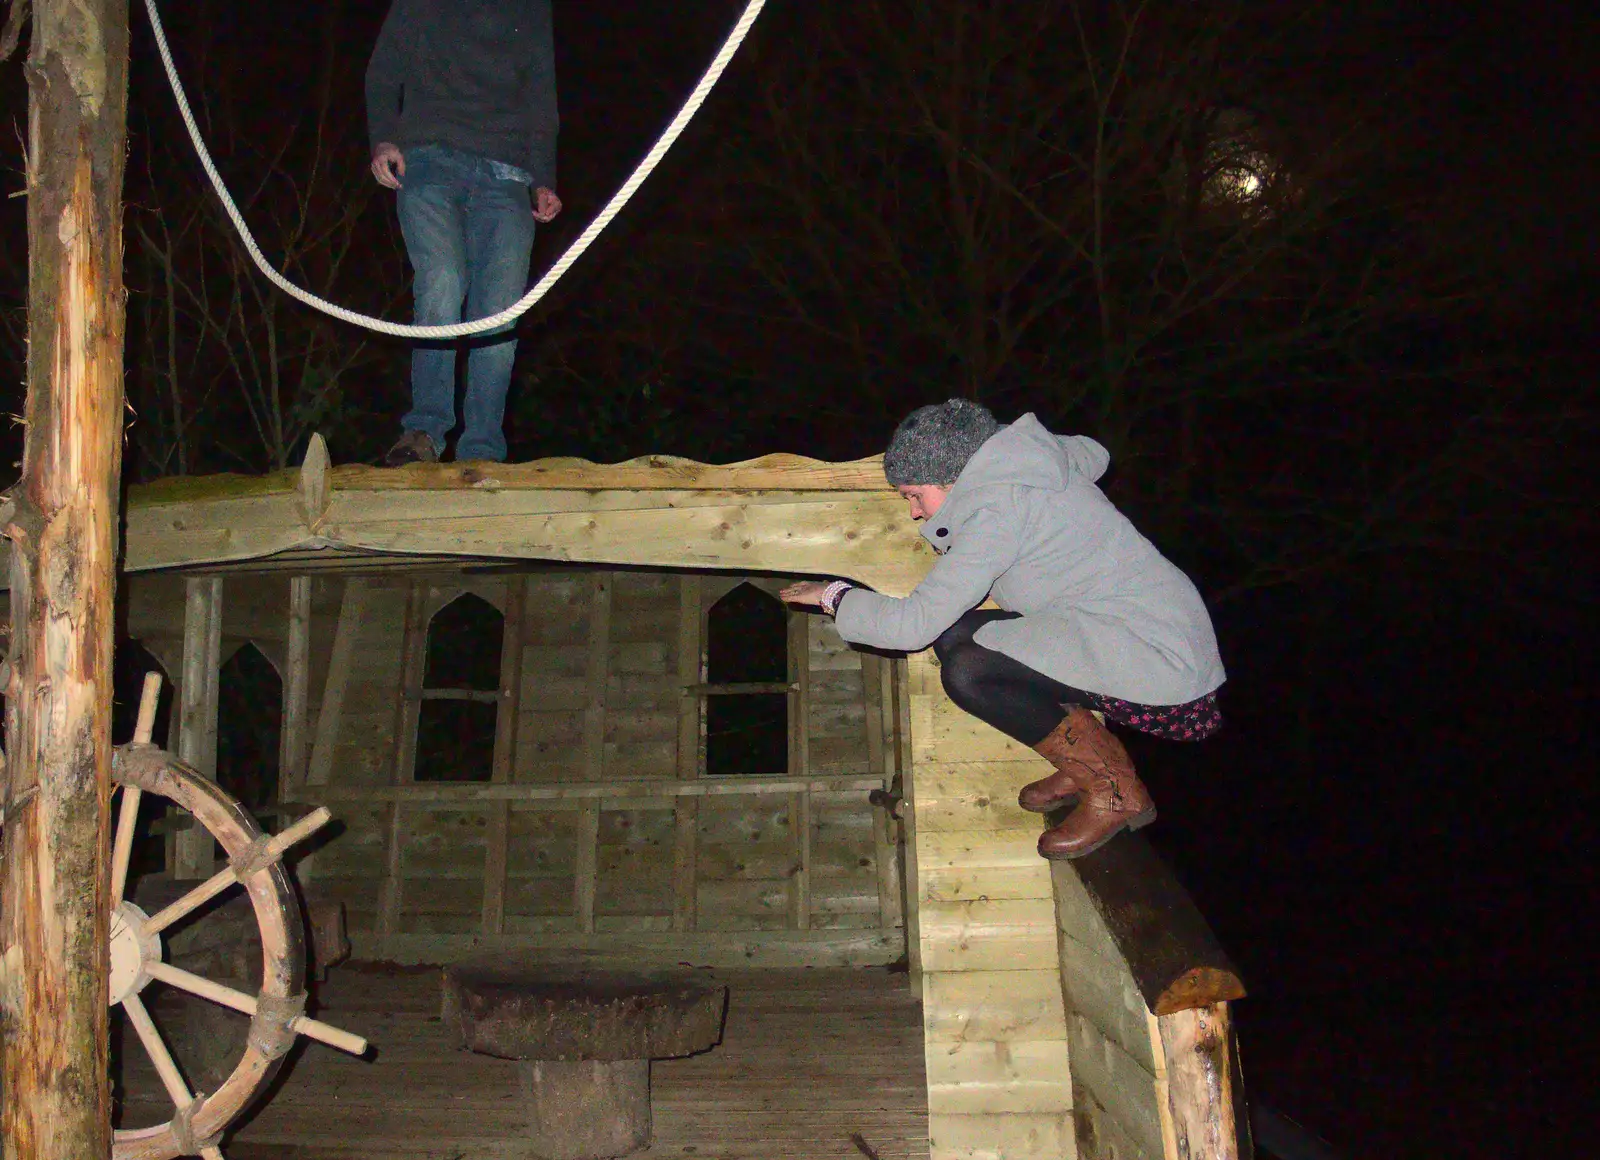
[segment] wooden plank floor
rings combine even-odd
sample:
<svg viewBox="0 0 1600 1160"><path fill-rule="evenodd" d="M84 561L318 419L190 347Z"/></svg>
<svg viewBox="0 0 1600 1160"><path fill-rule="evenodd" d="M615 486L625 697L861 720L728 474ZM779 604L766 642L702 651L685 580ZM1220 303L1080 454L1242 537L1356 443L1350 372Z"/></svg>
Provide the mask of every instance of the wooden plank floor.
<svg viewBox="0 0 1600 1160"><path fill-rule="evenodd" d="M867 970L708 971L731 987L723 1044L696 1057L652 1064L655 1140L641 1160L693 1157L697 1160L841 1160L925 1158L929 1155L920 1010L904 974ZM314 1043L297 1048L273 1095L224 1143L229 1160L368 1160L379 1156L421 1160L506 1160L527 1155L517 1147L522 1123L516 1064L458 1050L448 1042L440 1020L438 970L350 964L335 969L321 993L317 1016L369 1038L377 1050L370 1060L356 1060ZM155 1078L139 1055L126 1073L125 1123L148 1124L169 1114L171 1106L155 1098Z"/></svg>

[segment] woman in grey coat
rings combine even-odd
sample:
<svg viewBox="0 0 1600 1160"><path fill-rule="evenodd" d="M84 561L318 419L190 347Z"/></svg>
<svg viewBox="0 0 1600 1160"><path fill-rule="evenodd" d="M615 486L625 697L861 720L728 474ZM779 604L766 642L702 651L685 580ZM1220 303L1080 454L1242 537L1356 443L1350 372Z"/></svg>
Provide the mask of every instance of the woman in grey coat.
<svg viewBox="0 0 1600 1160"><path fill-rule="evenodd" d="M1156 811L1123 746L1093 714L1137 730L1177 740L1200 740L1220 725L1215 693L1225 677L1209 617L1196 587L1118 512L1096 485L1110 459L1103 446L1084 436L1054 436L1030 414L1003 427L978 403L957 399L914 411L898 428L884 457L885 476L901 493L939 559L910 596L895 600L842 581L798 583L784 590L784 600L828 612L846 641L897 652L935 648L945 689L957 705L1039 752L1055 766L1055 773L1022 789L1022 808L1043 813L1075 796L1079 803L1063 823L1043 833L1038 847L1045 858L1072 859L1097 848L1123 829L1139 828L1154 820ZM999 609L978 609L990 597Z"/></svg>

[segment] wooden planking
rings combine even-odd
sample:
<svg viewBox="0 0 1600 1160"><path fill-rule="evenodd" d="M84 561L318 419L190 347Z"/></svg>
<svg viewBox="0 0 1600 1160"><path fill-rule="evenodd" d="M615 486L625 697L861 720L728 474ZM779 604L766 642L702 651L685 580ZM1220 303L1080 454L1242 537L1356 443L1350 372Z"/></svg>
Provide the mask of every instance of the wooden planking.
<svg viewBox="0 0 1600 1160"><path fill-rule="evenodd" d="M1158 1156L1163 1154L1163 1134L1157 1077L1124 1049L1104 1036L1096 1026L1080 1015L1068 1012L1068 1041L1074 1080L1088 1090L1106 1114L1141 1150Z"/></svg>
<svg viewBox="0 0 1600 1160"><path fill-rule="evenodd" d="M930 1160L1076 1160L1076 1149L1071 1112L1039 1114L1004 1114L970 1115L934 1114L929 1117Z"/></svg>
<svg viewBox="0 0 1600 1160"><path fill-rule="evenodd" d="M1056 969L1057 961L1053 906L1045 899L999 900L964 902L937 902L924 898L920 914L923 969L929 971Z"/></svg>
<svg viewBox="0 0 1600 1160"><path fill-rule="evenodd" d="M330 786L318 797L329 802L403 800L410 803L457 803L473 801L504 800L525 804L527 808L562 808L562 803L580 803L589 799L661 799L663 809L671 809L670 800L683 797L703 798L714 808L733 809L745 807L731 800L742 797L783 797L804 791L818 796L836 793L864 797L869 790L881 787L881 779L868 776L801 778L749 776L707 779L691 782L661 781L609 781L593 784L516 784L500 786L487 783L415 783L399 786Z"/></svg>
<svg viewBox="0 0 1600 1160"><path fill-rule="evenodd" d="M912 697L913 758L919 763L954 763L974 761L1023 761L1044 762L1031 749L961 710L940 691Z"/></svg>
<svg viewBox="0 0 1600 1160"><path fill-rule="evenodd" d="M693 1156L723 1158L780 1157L784 1160L861 1160L852 1132L883 1160L926 1160L929 1153L916 1007L897 978L880 971L732 971L714 976L729 986L730 1000L723 1041L715 1049L687 1059L652 1064L653 1146L634 1155L640 1160ZM313 1045L297 1055L272 1095L225 1144L231 1160L447 1160L463 1156L510 1159L525 1120L525 1105L517 1098L517 1063L459 1051L439 1021L437 973L351 965L337 969L319 995L323 1015L368 1037L379 1047L373 1058L359 1060ZM170 1103L141 1057L125 1085L131 1122L146 1123L170 1114Z"/></svg>
<svg viewBox="0 0 1600 1160"><path fill-rule="evenodd" d="M1147 1069L1154 1071L1157 1062L1152 1052L1147 1027L1149 1013L1123 963L1099 954L1075 937L1071 929L1062 929L1057 947L1061 961L1061 985L1069 1008L1094 1024L1101 1033L1125 1050Z"/></svg>
<svg viewBox="0 0 1600 1160"><path fill-rule="evenodd" d="M977 762L917 762L919 829L928 830L1032 829L1036 837L1041 827L1040 816L1022 810L1016 801L1020 787L1048 773L1048 764L1036 756L1029 760L1001 760Z"/></svg>
<svg viewBox="0 0 1600 1160"><path fill-rule="evenodd" d="M1039 857L1036 846L1038 828L1012 830L920 831L917 840L918 863L926 899L939 902L976 901L991 899L1052 899L1052 888L1049 864Z"/></svg>
<svg viewBox="0 0 1600 1160"><path fill-rule="evenodd" d="M1066 1039L1065 1014L1059 976L1052 970L1042 969L930 973L926 978L924 1032L930 1045L979 1041L1019 1042Z"/></svg>
<svg viewBox="0 0 1600 1160"><path fill-rule="evenodd" d="M1151 1151L1137 1142L1098 1101L1092 1092L1080 1083L1075 1083L1073 1094L1078 1154L1079 1160L1179 1160L1176 1152Z"/></svg>
<svg viewBox="0 0 1600 1160"><path fill-rule="evenodd" d="M648 923L639 923L638 929L612 932L508 934L497 940L474 934L384 935L351 930L351 939L356 957L405 964L444 964L470 953L503 948L557 962L582 962L609 969L647 969L667 963L712 967L751 967L762 968L876 966L894 962L903 952L902 941L891 933L867 929L697 931L687 933L649 929Z"/></svg>
<svg viewBox="0 0 1600 1160"><path fill-rule="evenodd" d="M939 1050L925 1053L930 1115L946 1115L1066 1113L1072 1111L1070 1070L1066 1040L983 1041L969 1039L940 1046Z"/></svg>

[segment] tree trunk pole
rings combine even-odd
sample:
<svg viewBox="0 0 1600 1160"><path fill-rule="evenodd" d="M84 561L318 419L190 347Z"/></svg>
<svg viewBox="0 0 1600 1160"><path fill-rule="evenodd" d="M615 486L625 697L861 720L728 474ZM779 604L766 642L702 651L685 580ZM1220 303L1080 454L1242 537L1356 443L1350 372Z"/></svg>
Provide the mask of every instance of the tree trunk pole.
<svg viewBox="0 0 1600 1160"><path fill-rule="evenodd" d="M116 536L124 397L121 196L125 156L128 31L127 0L35 0L28 78L29 351L23 468L6 534L13 541L11 675L8 691L6 797L19 804L5 824L3 869L0 873L0 1019L6 1092L0 1130L5 1160L104 1160L111 1152L107 1057L110 723Z"/></svg>

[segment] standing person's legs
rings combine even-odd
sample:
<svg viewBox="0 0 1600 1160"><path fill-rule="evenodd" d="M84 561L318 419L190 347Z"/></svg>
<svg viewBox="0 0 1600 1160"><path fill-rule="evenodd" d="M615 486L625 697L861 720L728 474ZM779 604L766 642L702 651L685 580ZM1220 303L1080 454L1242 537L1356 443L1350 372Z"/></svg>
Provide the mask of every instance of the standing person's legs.
<svg viewBox="0 0 1600 1160"><path fill-rule="evenodd" d="M1083 705L1093 698L976 642L973 634L986 622L1014 617L1010 613L977 611L966 614L934 644L945 689L958 706L1034 749L1056 767L1051 775L1025 786L1018 797L1022 808L1043 813L1074 797L1079 804L1065 820L1040 836L1039 851L1046 858L1071 859L1095 850L1123 829L1138 829L1156 819L1154 807L1123 746Z"/></svg>
<svg viewBox="0 0 1600 1160"><path fill-rule="evenodd" d="M447 172L432 173L420 158L411 164L398 197L398 218L414 272L414 320L417 325L446 325L459 322L467 290L466 195L462 185ZM412 408L400 420L404 431L425 433L432 441L433 458L443 451L447 434L455 424L454 393L455 344L450 342L418 342L412 354Z"/></svg>
<svg viewBox="0 0 1600 1160"><path fill-rule="evenodd" d="M514 304L526 290L535 227L528 187L514 181L483 179L475 185L469 207L466 234L468 272L467 317L475 319L492 315ZM456 460L504 461L507 451L503 428L503 417L517 343L514 324L471 340L463 408L464 429L457 443Z"/></svg>

